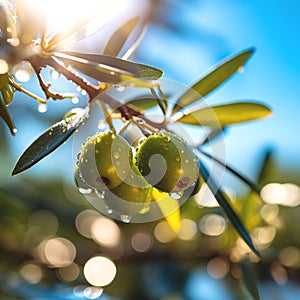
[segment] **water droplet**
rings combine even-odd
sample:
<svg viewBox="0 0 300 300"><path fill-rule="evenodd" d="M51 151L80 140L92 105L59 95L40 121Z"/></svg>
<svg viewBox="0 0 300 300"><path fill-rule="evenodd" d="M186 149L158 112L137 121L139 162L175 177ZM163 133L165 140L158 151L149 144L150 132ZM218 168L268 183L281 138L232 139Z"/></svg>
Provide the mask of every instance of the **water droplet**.
<svg viewBox="0 0 300 300"><path fill-rule="evenodd" d="M125 89L125 87L123 86L116 86L116 90L119 92L123 92Z"/></svg>
<svg viewBox="0 0 300 300"><path fill-rule="evenodd" d="M79 102L79 98L77 97L73 97L75 98L71 98L73 99L71 100L73 104L78 104Z"/></svg>
<svg viewBox="0 0 300 300"><path fill-rule="evenodd" d="M169 143L171 139L169 139L171 138L167 136L163 136L162 141L165 143Z"/></svg>
<svg viewBox="0 0 300 300"><path fill-rule="evenodd" d="M198 162L199 159L196 155L193 159L193 162Z"/></svg>
<svg viewBox="0 0 300 300"><path fill-rule="evenodd" d="M80 92L83 90L82 87L78 85L76 88L77 91Z"/></svg>
<svg viewBox="0 0 300 300"><path fill-rule="evenodd" d="M67 127L65 127L62 129L62 133L65 133L67 131Z"/></svg>
<svg viewBox="0 0 300 300"><path fill-rule="evenodd" d="M163 147L164 150L166 151L170 150L169 149L168 145L164 144Z"/></svg>
<svg viewBox="0 0 300 300"><path fill-rule="evenodd" d="M50 76L54 79L58 79L60 77L60 73L56 70L55 69L51 69L50 72Z"/></svg>
<svg viewBox="0 0 300 300"><path fill-rule="evenodd" d="M178 156L174 159L178 162L180 162L180 157Z"/></svg>
<svg viewBox="0 0 300 300"><path fill-rule="evenodd" d="M87 189L83 188L78 188L78 190L81 194L86 195L88 195L92 193L94 191L90 188L85 188Z"/></svg>
<svg viewBox="0 0 300 300"><path fill-rule="evenodd" d="M99 121L97 125L98 129L101 130L105 129L106 124L104 122L100 121Z"/></svg>
<svg viewBox="0 0 300 300"><path fill-rule="evenodd" d="M114 152L113 155L115 159L119 159L120 157L120 153L118 152Z"/></svg>
<svg viewBox="0 0 300 300"><path fill-rule="evenodd" d="M77 155L77 160L80 160L81 153L80 151Z"/></svg>
<svg viewBox="0 0 300 300"><path fill-rule="evenodd" d="M16 129L18 128L14 128L13 131L15 134L16 134L18 130Z"/></svg>
<svg viewBox="0 0 300 300"><path fill-rule="evenodd" d="M179 193L171 192L173 193L169 193L169 195L172 199L177 200L178 200L182 197L181 196Z"/></svg>
<svg viewBox="0 0 300 300"><path fill-rule="evenodd" d="M184 154L186 152L183 150L181 150L181 154Z"/></svg>
<svg viewBox="0 0 300 300"><path fill-rule="evenodd" d="M187 164L189 164L189 160L187 159L186 158L184 162Z"/></svg>
<svg viewBox="0 0 300 300"><path fill-rule="evenodd" d="M38 110L40 113L44 113L47 112L47 105L45 104L40 104L39 103Z"/></svg>
<svg viewBox="0 0 300 300"><path fill-rule="evenodd" d="M95 189L95 193L99 199L104 199L105 195L105 190L99 190Z"/></svg>
<svg viewBox="0 0 300 300"><path fill-rule="evenodd" d="M142 125L146 123L145 122L143 119L137 118L136 121L137 123Z"/></svg>
<svg viewBox="0 0 300 300"><path fill-rule="evenodd" d="M108 214L112 214L113 212L113 210L111 208L107 207L106 208L106 213Z"/></svg>
<svg viewBox="0 0 300 300"><path fill-rule="evenodd" d="M130 223L131 218L132 217L126 214L121 214L120 217L121 221L128 224L129 223Z"/></svg>

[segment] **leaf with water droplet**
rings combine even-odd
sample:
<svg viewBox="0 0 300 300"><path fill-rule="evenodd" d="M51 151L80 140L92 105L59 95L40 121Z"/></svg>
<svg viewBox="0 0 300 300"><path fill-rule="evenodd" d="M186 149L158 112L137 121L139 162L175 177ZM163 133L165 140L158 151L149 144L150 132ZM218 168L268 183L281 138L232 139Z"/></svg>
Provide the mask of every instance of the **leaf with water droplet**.
<svg viewBox="0 0 300 300"><path fill-rule="evenodd" d="M15 126L12 117L11 117L9 112L1 96L0 97L0 116L6 124L10 130L11 134L14 136L16 131L15 128Z"/></svg>
<svg viewBox="0 0 300 300"><path fill-rule="evenodd" d="M182 95L179 98L173 108L172 115L189 105L197 101L201 101L204 97L224 82L236 72L240 67L244 65L251 55L252 55L255 49L251 48L240 53L236 55L231 58L227 59L202 78L190 88Z"/></svg>
<svg viewBox="0 0 300 300"><path fill-rule="evenodd" d="M255 247L249 234L240 219L236 213L230 205L224 194L217 183L215 181L201 161L198 162L199 167L199 171L204 180L214 195L220 206L223 210L229 220L241 237L252 251L259 257L261 256Z"/></svg>
<svg viewBox="0 0 300 300"><path fill-rule="evenodd" d="M48 129L31 144L23 153L17 162L11 175L15 175L24 171L28 169L34 165L42 159L51 153L65 142L82 124L85 119L88 115L88 110L83 110L80 114L76 114L57 123L52 126Z"/></svg>

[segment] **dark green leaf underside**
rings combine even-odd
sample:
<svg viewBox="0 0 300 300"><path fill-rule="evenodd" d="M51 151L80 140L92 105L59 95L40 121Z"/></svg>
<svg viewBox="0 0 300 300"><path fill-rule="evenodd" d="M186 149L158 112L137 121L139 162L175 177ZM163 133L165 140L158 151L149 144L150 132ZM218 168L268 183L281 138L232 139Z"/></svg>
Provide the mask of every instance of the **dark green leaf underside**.
<svg viewBox="0 0 300 300"><path fill-rule="evenodd" d="M231 223L237 231L241 237L253 252L259 257L260 257L260 255L256 249L253 243L249 234L238 216L230 205L228 201L223 193L217 184L209 173L205 166L200 162L199 165L199 171L201 175L214 195L220 206Z"/></svg>
<svg viewBox="0 0 300 300"><path fill-rule="evenodd" d="M85 117L76 115L61 121L53 125L40 136L26 149L17 162L13 171L11 175L15 175L24 171L28 169L47 156L51 153L66 141L76 130L81 125Z"/></svg>
<svg viewBox="0 0 300 300"><path fill-rule="evenodd" d="M110 38L104 48L103 53L103 54L107 55L116 56L119 54L127 40L130 34L135 27L139 21L140 17L137 17L132 19L119 28Z"/></svg>
<svg viewBox="0 0 300 300"><path fill-rule="evenodd" d="M12 118L11 117L9 112L1 96L0 97L0 116L6 124L8 127L12 135L15 135L15 126Z"/></svg>
<svg viewBox="0 0 300 300"><path fill-rule="evenodd" d="M201 99L211 92L232 76L240 67L242 67L252 54L255 50L251 48L238 54L231 58L227 59L216 67L209 73L197 82L178 99L173 109L173 114L191 104Z"/></svg>
<svg viewBox="0 0 300 300"><path fill-rule="evenodd" d="M271 114L271 109L262 104L249 102L237 102L223 105L208 107L203 108L189 113L183 116L177 120L179 122L192 125L201 126L208 126L214 128L221 128L229 125L234 124L245 122L257 119L263 118Z"/></svg>

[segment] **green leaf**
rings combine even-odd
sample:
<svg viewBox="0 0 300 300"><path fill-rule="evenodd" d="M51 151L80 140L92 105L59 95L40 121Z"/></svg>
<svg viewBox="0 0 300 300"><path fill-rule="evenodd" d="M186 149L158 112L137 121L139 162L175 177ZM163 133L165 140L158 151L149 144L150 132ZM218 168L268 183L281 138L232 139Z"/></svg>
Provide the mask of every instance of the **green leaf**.
<svg viewBox="0 0 300 300"><path fill-rule="evenodd" d="M225 60L197 82L179 98L174 106L172 113L173 114L191 104L199 100L200 100L228 79L240 68L241 68L253 53L255 49L251 48L238 54L231 58Z"/></svg>
<svg viewBox="0 0 300 300"><path fill-rule="evenodd" d="M103 53L103 54L107 55L116 56L119 54L127 40L130 34L135 27L139 21L140 17L137 17L132 19L126 23L115 32L110 38L104 48Z"/></svg>
<svg viewBox="0 0 300 300"><path fill-rule="evenodd" d="M231 223L237 231L241 237L253 252L259 257L261 257L259 253L256 249L249 234L236 213L230 205L228 201L223 193L214 179L209 173L205 166L199 161L199 171L201 175L214 195L221 208L222 208L225 214Z"/></svg>
<svg viewBox="0 0 300 300"><path fill-rule="evenodd" d="M138 75L138 77L135 76L138 74L134 74L125 70L120 70L119 68L113 67L109 65L103 64L97 62L89 61L85 59L61 53L57 53L56 56L66 64L76 69L82 73L101 82L115 84L120 84L138 87L151 88L158 85L147 81L146 77L145 80Z"/></svg>
<svg viewBox="0 0 300 300"><path fill-rule="evenodd" d="M237 102L223 105L208 107L193 111L177 119L177 121L183 123L192 125L203 126L208 126L213 128L224 127L233 124L245 122L257 119L263 118L271 114L272 111L269 108L262 104L249 102Z"/></svg>
<svg viewBox="0 0 300 300"><path fill-rule="evenodd" d="M68 57L59 56L65 63L72 63L72 57L78 58L87 62L94 63L108 67L114 68L120 71L127 72L131 74L136 78L143 78L153 80L157 80L163 76L163 72L156 68L146 65L137 63L130 61L125 60L110 56L104 55L90 54L74 52L64 52L62 53L70 57L68 61Z"/></svg>
<svg viewBox="0 0 300 300"><path fill-rule="evenodd" d="M256 282L256 277L252 267L249 261L249 257L247 256L245 256L240 263L242 273L245 285L246 288L254 300L260 300L260 297L258 289Z"/></svg>
<svg viewBox="0 0 300 300"><path fill-rule="evenodd" d="M17 162L12 173L12 175L18 174L28 169L34 165L42 159L47 156L51 153L66 141L82 124L87 116L87 110L84 110L82 113L73 115L55 124L48 129L40 136L26 149Z"/></svg>
<svg viewBox="0 0 300 300"><path fill-rule="evenodd" d="M128 103L129 103L140 109L144 110L152 108L158 105L157 99L152 96L146 95L148 96L143 97L139 97L129 101Z"/></svg>
<svg viewBox="0 0 300 300"><path fill-rule="evenodd" d="M218 163L219 164L226 168L227 172L228 171L237 177L246 184L253 190L258 194L260 193L260 188L253 182L248 178L237 171L226 163L222 161L208 153L199 148L198 149L202 154Z"/></svg>
<svg viewBox="0 0 300 300"><path fill-rule="evenodd" d="M12 118L11 117L9 112L1 96L0 99L0 116L6 124L8 127L10 131L13 136L15 135L15 126Z"/></svg>

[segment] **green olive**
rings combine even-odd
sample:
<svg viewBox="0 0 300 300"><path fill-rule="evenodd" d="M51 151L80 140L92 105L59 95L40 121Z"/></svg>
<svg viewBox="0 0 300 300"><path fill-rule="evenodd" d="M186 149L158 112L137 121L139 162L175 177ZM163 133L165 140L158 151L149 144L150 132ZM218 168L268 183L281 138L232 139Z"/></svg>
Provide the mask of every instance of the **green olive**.
<svg viewBox="0 0 300 300"><path fill-rule="evenodd" d="M107 189L105 188L111 189L120 185L128 175L131 169L132 159L132 149L126 140L121 136L108 132L100 132L87 140L87 142L82 146L82 150L79 156L78 164L80 177L84 183L93 188L98 190Z"/></svg>
<svg viewBox="0 0 300 300"><path fill-rule="evenodd" d="M180 192L185 190L192 186L196 182L198 175L197 158L190 149L184 140L169 132L159 132L161 133L154 134L144 140L137 149L136 159L139 170L149 183L164 192Z"/></svg>
<svg viewBox="0 0 300 300"><path fill-rule="evenodd" d="M137 167L133 163L132 169L129 174L126 178L124 182L115 188L105 192L104 200L108 208L114 212L120 215L131 215L144 212L148 206L152 199L152 187L145 179L139 171Z"/></svg>

